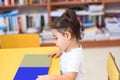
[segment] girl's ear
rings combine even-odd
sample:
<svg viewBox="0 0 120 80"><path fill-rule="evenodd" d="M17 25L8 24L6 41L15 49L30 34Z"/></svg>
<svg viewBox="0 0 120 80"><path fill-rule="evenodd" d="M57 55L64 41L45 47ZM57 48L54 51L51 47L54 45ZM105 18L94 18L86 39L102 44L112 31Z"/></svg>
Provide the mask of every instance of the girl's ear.
<svg viewBox="0 0 120 80"><path fill-rule="evenodd" d="M64 35L68 41L69 40L71 39L71 33L67 31L64 32Z"/></svg>

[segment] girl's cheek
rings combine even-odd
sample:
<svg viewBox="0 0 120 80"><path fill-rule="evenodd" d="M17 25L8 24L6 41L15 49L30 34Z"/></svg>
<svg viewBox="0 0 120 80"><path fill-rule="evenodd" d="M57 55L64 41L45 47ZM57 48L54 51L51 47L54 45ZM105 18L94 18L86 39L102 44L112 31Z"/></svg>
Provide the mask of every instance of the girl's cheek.
<svg viewBox="0 0 120 80"><path fill-rule="evenodd" d="M58 44L58 43L56 39L55 43L57 47L59 47Z"/></svg>
<svg viewBox="0 0 120 80"><path fill-rule="evenodd" d="M59 41L56 41L56 46L60 48L60 46L61 46Z"/></svg>

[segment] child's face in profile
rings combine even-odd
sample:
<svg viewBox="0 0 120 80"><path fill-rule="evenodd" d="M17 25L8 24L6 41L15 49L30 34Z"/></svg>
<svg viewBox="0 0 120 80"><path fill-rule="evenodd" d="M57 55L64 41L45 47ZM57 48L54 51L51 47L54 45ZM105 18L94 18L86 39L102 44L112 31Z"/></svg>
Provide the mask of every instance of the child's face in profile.
<svg viewBox="0 0 120 80"><path fill-rule="evenodd" d="M56 30L57 29L52 29L52 33L55 39L56 46L59 47L60 50L65 51L68 45L68 41L66 37L61 33Z"/></svg>

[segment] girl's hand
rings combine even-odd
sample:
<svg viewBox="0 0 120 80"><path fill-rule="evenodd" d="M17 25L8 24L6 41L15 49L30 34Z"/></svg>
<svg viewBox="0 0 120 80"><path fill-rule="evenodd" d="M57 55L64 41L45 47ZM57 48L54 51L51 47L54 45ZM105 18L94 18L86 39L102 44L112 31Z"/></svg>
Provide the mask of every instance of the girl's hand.
<svg viewBox="0 0 120 80"><path fill-rule="evenodd" d="M48 56L51 57L56 57L54 58L60 57L60 56L62 53L62 51L58 50L60 51L54 51L49 53Z"/></svg>
<svg viewBox="0 0 120 80"><path fill-rule="evenodd" d="M69 72L64 75L49 75L37 76L39 77L35 80L75 80L78 73L76 72Z"/></svg>
<svg viewBox="0 0 120 80"><path fill-rule="evenodd" d="M43 76L37 76L39 77L35 80L52 80L53 76L45 75Z"/></svg>

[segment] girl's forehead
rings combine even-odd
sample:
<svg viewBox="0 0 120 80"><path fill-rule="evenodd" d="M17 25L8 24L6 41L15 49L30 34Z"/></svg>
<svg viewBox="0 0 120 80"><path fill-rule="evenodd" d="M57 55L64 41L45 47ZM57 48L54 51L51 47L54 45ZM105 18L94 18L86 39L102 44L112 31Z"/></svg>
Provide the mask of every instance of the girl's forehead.
<svg viewBox="0 0 120 80"><path fill-rule="evenodd" d="M52 31L52 34L56 34L57 32L57 30L55 29L50 30Z"/></svg>
<svg viewBox="0 0 120 80"><path fill-rule="evenodd" d="M54 36L58 36L63 35L58 31L56 30L58 29L52 29L52 33Z"/></svg>
<svg viewBox="0 0 120 80"><path fill-rule="evenodd" d="M51 29L51 31L57 31L57 29Z"/></svg>

